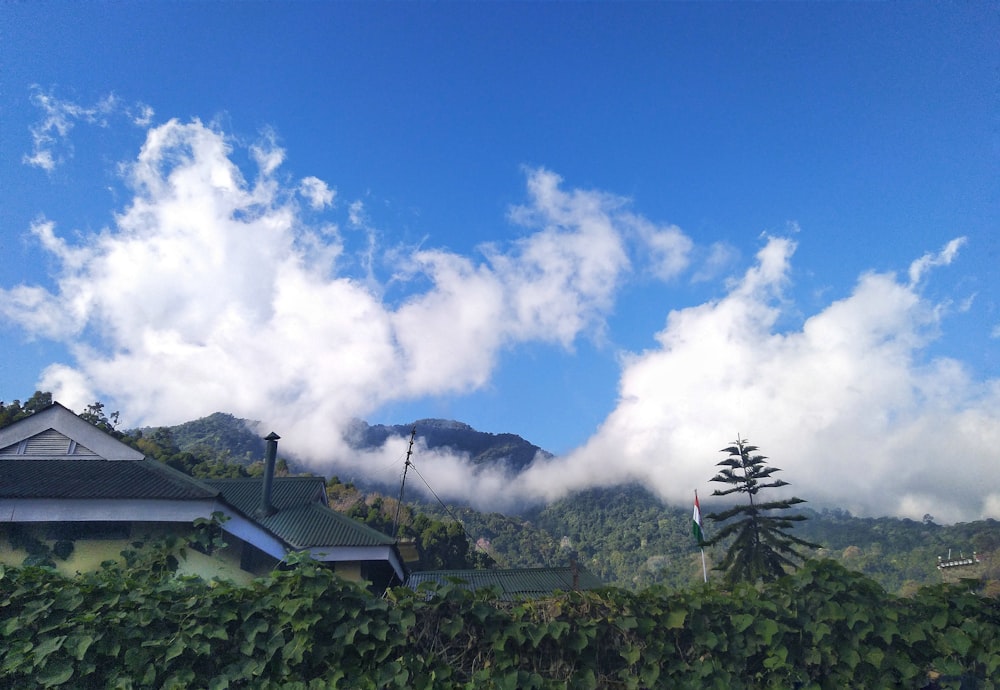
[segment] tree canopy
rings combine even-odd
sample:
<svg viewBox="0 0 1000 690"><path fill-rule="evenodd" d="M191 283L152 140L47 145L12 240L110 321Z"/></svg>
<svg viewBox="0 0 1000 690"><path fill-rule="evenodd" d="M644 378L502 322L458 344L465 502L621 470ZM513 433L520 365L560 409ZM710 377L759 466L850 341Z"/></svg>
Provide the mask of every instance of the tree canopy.
<svg viewBox="0 0 1000 690"><path fill-rule="evenodd" d="M765 465L766 456L755 454L758 447L749 444L746 439L737 438L732 445L719 451L727 454L727 458L717 464L724 467L711 481L727 484L730 488L713 491L713 496L726 496L732 494L746 494L748 502L718 513L712 513L707 516L714 521L725 524L707 544L716 544L732 538L728 550L716 569L725 571L727 583L743 582L773 581L785 574L786 568L794 569L803 557L795 546L818 548L818 545L796 537L787 532L795 523L807 519L804 515L781 512L806 501L797 497L761 503L756 497L761 490L786 486L789 482L771 477L781 469Z"/></svg>

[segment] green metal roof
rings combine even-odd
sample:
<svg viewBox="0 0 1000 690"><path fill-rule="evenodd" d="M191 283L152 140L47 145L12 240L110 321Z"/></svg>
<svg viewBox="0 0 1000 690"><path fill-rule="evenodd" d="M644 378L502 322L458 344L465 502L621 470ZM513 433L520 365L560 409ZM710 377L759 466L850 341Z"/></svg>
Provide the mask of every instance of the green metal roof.
<svg viewBox="0 0 1000 690"><path fill-rule="evenodd" d="M198 480L159 462L150 459L81 419L60 405L54 404L45 410L0 429L0 499L145 499L190 500L218 499L293 549L309 549L394 546L394 539L330 509L327 504L324 479L317 477L275 477L272 488L271 504L275 509L274 515L258 517L263 485L263 478Z"/></svg>
<svg viewBox="0 0 1000 690"><path fill-rule="evenodd" d="M411 573L406 585L414 589L423 582L449 583L458 580L457 584L473 591L489 587L500 589L500 598L506 600L544 596L556 591L589 590L606 586L598 577L581 567L577 567L576 584L574 589L573 567L556 567L554 568L523 568L468 570L448 570L415 572Z"/></svg>
<svg viewBox="0 0 1000 690"><path fill-rule="evenodd" d="M103 459L25 459L21 456L4 456L0 461L0 498L93 499L154 499L191 500L213 498L218 495L218 491L159 462L145 459L136 461L111 461Z"/></svg>
<svg viewBox="0 0 1000 690"><path fill-rule="evenodd" d="M276 477L273 482L271 503L277 510L319 502L325 503L325 481L319 477ZM263 478L259 477L251 478L207 479L201 481L221 492L227 503L249 515L257 510L261 499Z"/></svg>
<svg viewBox="0 0 1000 690"><path fill-rule="evenodd" d="M219 490L226 502L295 549L342 547L388 546L396 543L393 538L331 509L325 503L325 484L322 478L308 477L276 477L273 482L272 505L278 510L272 515L263 518L256 515L260 502L263 486L263 478L203 480L206 484Z"/></svg>

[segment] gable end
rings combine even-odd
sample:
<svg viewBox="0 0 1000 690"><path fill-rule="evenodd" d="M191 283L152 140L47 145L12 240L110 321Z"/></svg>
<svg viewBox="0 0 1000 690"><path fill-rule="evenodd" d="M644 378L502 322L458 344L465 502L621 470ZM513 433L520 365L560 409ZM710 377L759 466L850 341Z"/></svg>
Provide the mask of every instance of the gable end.
<svg viewBox="0 0 1000 690"><path fill-rule="evenodd" d="M0 455L8 456L45 457L63 457L67 456L82 457L98 457L95 453L87 448L54 429L51 428L47 430L0 449Z"/></svg>

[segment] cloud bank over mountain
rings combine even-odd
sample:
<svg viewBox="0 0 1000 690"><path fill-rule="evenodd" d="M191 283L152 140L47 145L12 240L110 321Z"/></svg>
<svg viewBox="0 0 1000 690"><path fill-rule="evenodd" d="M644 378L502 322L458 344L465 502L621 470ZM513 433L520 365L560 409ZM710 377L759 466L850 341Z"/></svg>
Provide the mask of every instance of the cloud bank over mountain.
<svg viewBox="0 0 1000 690"><path fill-rule="evenodd" d="M650 484L662 495L679 502L695 488L705 489L711 455L705 439L717 440L720 448L740 434L762 449L793 485L784 490L817 502L842 506L859 513L892 514L919 518L927 512L948 521L999 513L1000 487L992 480L1000 434L1000 381L973 382L959 361L942 358L925 362L919 356L939 327L943 308L920 297L920 282L927 267L951 262L962 240L951 241L941 252L919 258L911 266L907 283L892 274L868 273L860 277L852 293L805 320L801 327L783 332L775 328L785 304L782 296L795 246L788 238L770 238L752 267L717 301L670 312L655 349L625 357L618 406L583 448L531 471L524 486L547 489L545 496L628 477Z"/></svg>
<svg viewBox="0 0 1000 690"><path fill-rule="evenodd" d="M645 219L622 197L603 191L570 188L554 171L526 169L526 200L508 213L515 239L481 246L474 256L434 247L387 244L366 222L363 202L342 200L333 185L314 176L294 179L283 170L285 153L270 135L243 149L217 126L172 120L149 129L141 151L121 170L132 196L106 229L69 239L54 221L41 217L30 230L57 267L51 285L16 285L0 289L0 317L34 336L68 344L73 361L49 366L38 385L76 410L99 398L113 398L132 424L174 424L222 410L280 429L283 447L325 471L373 471L399 461L406 439L392 439L378 454L358 454L342 438L348 423L394 401L466 393L488 387L502 357L524 343L541 343L571 355L580 338L601 339L625 285L637 275L664 281L708 281L736 259L721 242L699 245L680 228ZM1000 487L993 479L1000 440L1000 380L974 381L960 361L925 356L950 307L923 296L924 285L961 255L961 237L904 267L905 276L873 272L860 275L852 292L790 326L784 316L797 310L786 291L797 242L789 237L766 236L754 261L712 301L670 310L652 349L622 354L619 396L615 409L582 447L511 478L498 469L473 469L460 457L428 451L420 456L420 470L440 496L465 497L485 507L553 498L575 489L631 481L645 482L670 502L687 502L713 472L713 451L742 433L784 469L796 495L866 513L920 516L929 511L943 521L1000 515ZM51 170L53 134L70 130L55 121L41 129L29 164ZM252 178L237 162L236 152L248 154L255 167ZM46 100L53 117L73 112Z"/></svg>

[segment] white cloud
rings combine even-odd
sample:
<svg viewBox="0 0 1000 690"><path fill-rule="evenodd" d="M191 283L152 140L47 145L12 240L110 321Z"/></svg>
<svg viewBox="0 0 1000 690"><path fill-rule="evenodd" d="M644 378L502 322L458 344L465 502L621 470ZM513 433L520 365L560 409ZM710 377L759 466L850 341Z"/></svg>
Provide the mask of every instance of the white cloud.
<svg viewBox="0 0 1000 690"><path fill-rule="evenodd" d="M138 103L126 110L126 114L134 125L138 127L147 127L151 125L155 112L151 106L142 103Z"/></svg>
<svg viewBox="0 0 1000 690"><path fill-rule="evenodd" d="M309 201L311 207L316 210L321 210L332 205L335 195L335 190L330 189L325 182L313 176L302 178L298 192Z"/></svg>
<svg viewBox="0 0 1000 690"><path fill-rule="evenodd" d="M641 218L635 217L634 225L641 242L645 247L651 266L652 273L661 280L668 281L675 278L687 268L690 262L690 256L694 246L693 241L683 233L681 229L676 226L659 227Z"/></svg>
<svg viewBox="0 0 1000 690"><path fill-rule="evenodd" d="M684 502L699 488L705 497L716 456L713 452L741 434L762 449L792 484L788 493L864 513L905 515L919 519L926 511L948 521L996 515L995 463L1000 440L1000 383L976 385L959 362L945 358L923 363L919 355L933 334L941 311L892 274L864 274L851 294L805 321L801 329L783 333L776 330L794 242L770 237L752 266L721 300L671 312L656 349L631 356L624 363L618 406L586 445L566 457L533 468L519 487L551 498L573 488L639 479L672 502ZM951 253L953 241L939 257Z"/></svg>
<svg viewBox="0 0 1000 690"><path fill-rule="evenodd" d="M926 253L920 258L911 263L909 270L910 286L916 286L920 281L924 274L930 269L935 267L949 265L957 255L959 249L966 243L966 237L960 237L952 240L937 253Z"/></svg>
<svg viewBox="0 0 1000 690"><path fill-rule="evenodd" d="M344 425L393 401L472 391L489 385L502 353L522 342L547 342L570 350L580 337L600 337L623 282L635 271L672 280L702 255L695 276L720 271L737 261L732 249L722 245L700 250L677 228L634 215L626 199L595 190L567 189L558 175L543 169L527 171L527 200L509 213L523 233L511 243L484 246L478 259L435 248L383 248L360 200L340 205L346 232L364 232L368 243L348 250L333 220L305 221L297 194L325 213L334 213L333 190L317 177L288 184L280 171L285 155L269 132L249 150L258 169L244 173L232 160L232 144L222 132L198 122L171 121L150 129L138 157L123 169L134 196L107 229L70 244L43 218L31 232L58 266L53 290L26 284L0 290L0 316L34 335L68 343L75 362L48 367L39 383L72 408L110 397L131 423L174 424L219 410L262 421L283 435L283 447L334 471L346 466L364 472L398 458L399 438L372 455L354 454L342 440ZM668 500L688 502L693 489L706 487L719 449L740 433L762 448L802 497L870 513L933 514L943 520L995 515L999 492L990 483L1000 442L1000 382L974 383L959 362L923 356L945 310L918 291L931 269L954 261L962 239L912 263L905 282L893 274L865 273L851 293L790 330L783 315L796 310L786 294L795 241L770 236L750 266L714 301L671 311L653 349L624 357L617 407L583 448L514 479L497 470L471 469L461 458L429 453L420 468L438 493L494 502L562 494L574 488L633 480L646 481ZM376 267L392 257L391 292L377 277ZM76 114L39 131L67 132ZM363 267L361 279L343 267Z"/></svg>
<svg viewBox="0 0 1000 690"><path fill-rule="evenodd" d="M329 207L334 194L324 181L312 177L289 189L278 172L286 156L270 131L248 149L258 168L248 180L232 160L232 143L221 132L198 121L171 121L151 129L136 159L122 170L135 195L109 228L71 245L56 234L53 222L40 220L33 229L38 241L60 266L55 289L24 285L0 291L1 314L34 335L62 340L72 346L75 364L50 367L43 375L44 385L66 404L77 407L110 395L132 423L174 423L220 409L280 426L288 448L297 445L318 461L328 460L341 448L339 425L393 400L473 390L488 384L502 349L534 339L569 347L580 334L599 332L628 264L623 237L638 220L624 215L621 201L602 193L561 189L559 177L545 171L528 172L528 202L515 211L527 231L507 247L490 246L479 261L440 249L380 250L361 201L345 205L349 227L369 233L359 259L369 272L363 282L337 269L346 248L328 219L313 228L299 214L296 192ZM394 291L404 293L396 305L385 302L372 270L375 253L390 254L404 268L392 277ZM678 230L670 230L673 243L684 244Z"/></svg>
<svg viewBox="0 0 1000 690"><path fill-rule="evenodd" d="M697 283L715 280L734 264L739 259L739 251L731 245L721 242L716 242L708 247L706 256L691 278L692 282Z"/></svg>
<svg viewBox="0 0 1000 690"><path fill-rule="evenodd" d="M147 126L153 115L152 108L143 104L125 107L114 94L108 94L89 107L58 98L35 85L32 89L32 101L42 112L41 120L31 127L32 151L23 157L22 163L51 172L64 161L64 154L58 150L62 148L71 154L71 150L66 142L68 136L77 123L81 122L107 128L111 115L123 114L138 126Z"/></svg>
<svg viewBox="0 0 1000 690"><path fill-rule="evenodd" d="M516 338L556 341L568 347L579 332L589 326L599 326L603 316L612 306L614 293L630 266L622 232L635 221L631 216L619 212L625 201L601 192L578 190L566 192L560 188L561 178L548 170L540 169L530 172L528 179L530 204L513 208L509 216L517 223L538 231L520 240L512 254L503 254L492 249L487 252L492 266L507 285L510 314L505 329Z"/></svg>

